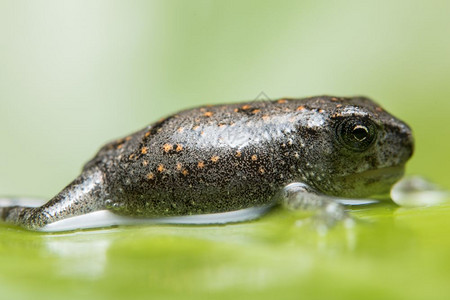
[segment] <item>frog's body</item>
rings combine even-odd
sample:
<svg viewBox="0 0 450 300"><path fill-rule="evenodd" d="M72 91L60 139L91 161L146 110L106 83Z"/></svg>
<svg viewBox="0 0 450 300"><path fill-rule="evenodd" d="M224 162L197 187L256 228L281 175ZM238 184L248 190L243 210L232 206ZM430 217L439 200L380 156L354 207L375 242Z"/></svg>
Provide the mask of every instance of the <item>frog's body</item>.
<svg viewBox="0 0 450 300"><path fill-rule="evenodd" d="M331 196L359 197L387 192L392 184L400 178L405 163L412 154L413 142L409 127L380 108L377 104L366 98L341 98L323 96L304 99L288 99L202 107L183 111L162 120L120 140L105 145L92 160L86 164L80 177L47 204L37 208L14 207L2 210L5 219L32 228L39 228L57 220L107 208L118 214L137 217L175 216L226 212L253 207L268 205L280 199L287 199L291 190L284 188L294 183L304 184L307 188L300 190Z"/></svg>

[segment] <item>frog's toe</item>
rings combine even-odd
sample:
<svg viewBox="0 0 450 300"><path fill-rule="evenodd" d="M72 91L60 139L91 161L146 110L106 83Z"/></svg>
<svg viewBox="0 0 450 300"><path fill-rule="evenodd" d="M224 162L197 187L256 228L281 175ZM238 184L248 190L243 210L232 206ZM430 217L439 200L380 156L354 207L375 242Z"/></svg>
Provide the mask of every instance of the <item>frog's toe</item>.
<svg viewBox="0 0 450 300"><path fill-rule="evenodd" d="M317 229L320 231L325 231L343 222L345 224L350 224L353 220L346 210L344 205L337 202L335 198L322 194L305 184L300 182L290 184L285 187L282 197L282 203L288 208L292 210L296 210L311 211L315 213L308 221ZM297 225L302 224L302 222L298 222Z"/></svg>

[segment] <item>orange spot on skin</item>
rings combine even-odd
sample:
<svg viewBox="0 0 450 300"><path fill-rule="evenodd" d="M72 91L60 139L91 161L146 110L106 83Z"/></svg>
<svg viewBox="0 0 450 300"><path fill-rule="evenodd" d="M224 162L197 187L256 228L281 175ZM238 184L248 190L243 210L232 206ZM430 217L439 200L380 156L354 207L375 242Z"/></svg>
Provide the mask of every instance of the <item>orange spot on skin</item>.
<svg viewBox="0 0 450 300"><path fill-rule="evenodd" d="M201 126L196 125L191 129L196 130Z"/></svg>
<svg viewBox="0 0 450 300"><path fill-rule="evenodd" d="M339 100L335 97L333 97L332 96L331 101L337 101Z"/></svg>
<svg viewBox="0 0 450 300"><path fill-rule="evenodd" d="M211 161L215 163L219 160L219 156L213 156L212 158L211 156Z"/></svg>
<svg viewBox="0 0 450 300"><path fill-rule="evenodd" d="M127 141L131 140L131 138L133 137L129 136L124 139Z"/></svg>
<svg viewBox="0 0 450 300"><path fill-rule="evenodd" d="M182 168L182 164L181 163L177 163L176 168L177 170L181 170Z"/></svg>
<svg viewBox="0 0 450 300"><path fill-rule="evenodd" d="M336 108L338 108L342 107L342 104L338 104L337 103Z"/></svg>
<svg viewBox="0 0 450 300"><path fill-rule="evenodd" d="M285 99L281 99L277 101L277 103L282 104L286 103L288 101Z"/></svg>
<svg viewBox="0 0 450 300"><path fill-rule="evenodd" d="M146 160L145 160L142 162L143 166L147 166L148 165L148 161Z"/></svg>
<svg viewBox="0 0 450 300"><path fill-rule="evenodd" d="M133 159L135 155L133 154L132 153L129 157L130 161L131 160Z"/></svg>
<svg viewBox="0 0 450 300"><path fill-rule="evenodd" d="M379 112L382 112L384 110L380 107L376 107L375 110Z"/></svg>
<svg viewBox="0 0 450 300"><path fill-rule="evenodd" d="M262 110L258 109L256 109L251 112L254 114L256 114L260 112Z"/></svg>
<svg viewBox="0 0 450 300"><path fill-rule="evenodd" d="M147 174L146 177L147 179L152 180L156 177L155 176L154 173L151 172Z"/></svg>
<svg viewBox="0 0 450 300"><path fill-rule="evenodd" d="M123 148L123 144L121 144L117 146L117 149L119 149Z"/></svg>
<svg viewBox="0 0 450 300"><path fill-rule="evenodd" d="M163 145L163 148L164 152L168 153L170 151L173 149L173 145L167 143Z"/></svg>
<svg viewBox="0 0 450 300"><path fill-rule="evenodd" d="M186 176L189 174L188 170L186 169L185 168L182 172L183 175Z"/></svg>
<svg viewBox="0 0 450 300"><path fill-rule="evenodd" d="M227 126L224 124L219 124L219 128L223 128Z"/></svg>
<svg viewBox="0 0 450 300"><path fill-rule="evenodd" d="M210 117L214 114L211 112L205 112L203 115L206 117Z"/></svg>
<svg viewBox="0 0 450 300"><path fill-rule="evenodd" d="M242 152L241 151L237 151L236 153L236 157L241 157L242 156Z"/></svg>
<svg viewBox="0 0 450 300"><path fill-rule="evenodd" d="M258 158L256 154L255 154L253 155L252 155L251 159L254 161L256 161Z"/></svg>
<svg viewBox="0 0 450 300"><path fill-rule="evenodd" d="M242 108L242 110L247 110L251 108L251 106L249 105L244 105L240 108Z"/></svg>
<svg viewBox="0 0 450 300"><path fill-rule="evenodd" d="M259 170L260 173L263 174L265 173L265 170L262 166Z"/></svg>
<svg viewBox="0 0 450 300"><path fill-rule="evenodd" d="M317 112L322 113L325 111L323 109L318 109L320 110Z"/></svg>
<svg viewBox="0 0 450 300"><path fill-rule="evenodd" d="M203 135L206 133L203 131L202 130L200 134Z"/></svg>
<svg viewBox="0 0 450 300"><path fill-rule="evenodd" d="M298 106L296 110L298 111L302 111L306 108L303 106L299 106L299 108Z"/></svg>
<svg viewBox="0 0 450 300"><path fill-rule="evenodd" d="M203 161L199 161L197 165L198 168L200 169L204 168L205 165Z"/></svg>
<svg viewBox="0 0 450 300"><path fill-rule="evenodd" d="M150 136L150 132L146 132L144 136L146 137Z"/></svg>
<svg viewBox="0 0 450 300"><path fill-rule="evenodd" d="M159 164L157 168L158 172L162 173L165 169L163 164Z"/></svg>
<svg viewBox="0 0 450 300"><path fill-rule="evenodd" d="M237 112L240 110L236 108L232 111Z"/></svg>
<svg viewBox="0 0 450 300"><path fill-rule="evenodd" d="M181 144L177 144L176 151L177 152L179 152L183 150L183 146Z"/></svg>
<svg viewBox="0 0 450 300"><path fill-rule="evenodd" d="M270 116L266 115L263 115L262 118L265 122L266 121L270 119Z"/></svg>
<svg viewBox="0 0 450 300"><path fill-rule="evenodd" d="M148 150L148 147L144 147L141 149L141 153L143 154L147 154Z"/></svg>
<svg viewBox="0 0 450 300"><path fill-rule="evenodd" d="M184 130L184 128L182 127L180 127L176 130L180 133L182 133Z"/></svg>

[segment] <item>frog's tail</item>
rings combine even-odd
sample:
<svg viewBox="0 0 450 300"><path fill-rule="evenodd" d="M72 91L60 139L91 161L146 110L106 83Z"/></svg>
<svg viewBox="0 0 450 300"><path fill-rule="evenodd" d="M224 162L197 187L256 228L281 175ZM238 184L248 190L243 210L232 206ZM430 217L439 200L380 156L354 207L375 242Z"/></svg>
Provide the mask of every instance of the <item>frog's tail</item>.
<svg viewBox="0 0 450 300"><path fill-rule="evenodd" d="M33 207L31 207L15 205L16 206L4 206L0 207L0 220L5 221L9 221L12 217L12 216L16 214L20 214L25 213L25 211L33 209ZM11 198L12 199L2 199L2 203L3 202L6 200L16 200ZM4 203L1 204L4 205Z"/></svg>
<svg viewBox="0 0 450 300"><path fill-rule="evenodd" d="M28 203L23 199L12 198L0 199L0 220L27 228L33 230L38 230L48 224L67 218L80 215L99 210L104 209L104 174L99 170L95 168L84 172L58 194L45 204L39 203Z"/></svg>

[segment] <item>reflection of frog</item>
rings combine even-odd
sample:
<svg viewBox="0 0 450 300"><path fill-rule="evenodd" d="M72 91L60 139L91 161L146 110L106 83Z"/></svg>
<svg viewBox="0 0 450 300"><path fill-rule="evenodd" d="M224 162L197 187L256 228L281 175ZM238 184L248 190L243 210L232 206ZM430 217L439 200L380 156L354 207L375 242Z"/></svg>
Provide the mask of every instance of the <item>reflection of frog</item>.
<svg viewBox="0 0 450 300"><path fill-rule="evenodd" d="M80 176L46 204L35 208L16 206L0 208L0 215L7 221L32 229L37 229L59 220L100 210L108 210L120 215L138 217L178 216L229 212L252 207L258 207L280 202L292 208L321 208L325 211L331 211L332 218L341 219L346 215L342 208L333 201L333 197L361 197L388 192L392 184L402 176L405 163L413 153L413 140L410 128L368 99L363 97L347 98L321 96L303 99L283 99L271 101L208 106L183 111L168 117L129 136L105 145L92 160L86 164Z"/></svg>

